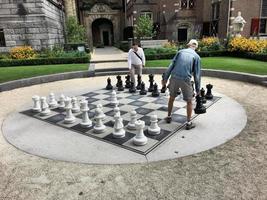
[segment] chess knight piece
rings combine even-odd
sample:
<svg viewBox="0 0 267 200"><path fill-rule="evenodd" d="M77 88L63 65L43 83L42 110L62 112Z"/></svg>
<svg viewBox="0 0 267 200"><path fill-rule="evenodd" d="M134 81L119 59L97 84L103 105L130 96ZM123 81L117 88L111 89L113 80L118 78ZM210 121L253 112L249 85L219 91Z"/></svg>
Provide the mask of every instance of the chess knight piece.
<svg viewBox="0 0 267 200"><path fill-rule="evenodd" d="M209 84L207 86L206 84L207 92L205 96L206 99L209 100L213 99L212 91L213 85Z"/></svg>
<svg viewBox="0 0 267 200"><path fill-rule="evenodd" d="M117 114L113 117L115 118L115 122L114 126L113 135L114 138L121 138L125 137L125 132L122 118L121 118L120 114Z"/></svg>
<svg viewBox="0 0 267 200"><path fill-rule="evenodd" d="M141 89L139 93L141 95L146 95L147 94L147 90L145 88L145 84L143 81L141 84Z"/></svg>
<svg viewBox="0 0 267 200"><path fill-rule="evenodd" d="M122 80L119 80L118 91L124 91L123 82Z"/></svg>
<svg viewBox="0 0 267 200"><path fill-rule="evenodd" d="M107 84L106 89L108 90L112 90L113 88L113 86L111 84L111 79L109 77L107 80Z"/></svg>
<svg viewBox="0 0 267 200"><path fill-rule="evenodd" d="M204 105L207 101L205 97L205 91L203 87L200 92L201 100Z"/></svg>
<svg viewBox="0 0 267 200"><path fill-rule="evenodd" d="M50 112L49 106L46 100L46 97L41 97L41 110L42 110L40 114L42 116L46 116L50 115L51 111Z"/></svg>
<svg viewBox="0 0 267 200"><path fill-rule="evenodd" d="M136 91L136 90L135 86L133 82L131 82L131 87L129 89L130 94L131 93L135 93Z"/></svg>
<svg viewBox="0 0 267 200"><path fill-rule="evenodd" d="M203 106L202 100L201 102L202 99L201 96L197 95L196 98L196 108L194 110L196 115L197 114L202 114L206 113L206 108L207 107Z"/></svg>
<svg viewBox="0 0 267 200"><path fill-rule="evenodd" d="M159 95L158 86L156 83L153 85L152 97L159 97L160 93Z"/></svg>

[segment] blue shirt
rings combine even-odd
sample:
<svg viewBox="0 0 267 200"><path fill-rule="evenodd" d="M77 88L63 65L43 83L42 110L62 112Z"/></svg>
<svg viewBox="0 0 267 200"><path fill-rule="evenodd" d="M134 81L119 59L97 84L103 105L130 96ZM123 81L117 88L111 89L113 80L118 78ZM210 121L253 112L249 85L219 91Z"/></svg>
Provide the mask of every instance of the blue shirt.
<svg viewBox="0 0 267 200"><path fill-rule="evenodd" d="M168 68L168 69L165 73L164 80L167 81L171 75L172 78L188 81L190 81L192 77L193 74L194 78L195 84L195 89L197 93L200 91L201 77L201 60L198 54L193 49L189 48L185 49L183 49L177 52L171 63Z"/></svg>

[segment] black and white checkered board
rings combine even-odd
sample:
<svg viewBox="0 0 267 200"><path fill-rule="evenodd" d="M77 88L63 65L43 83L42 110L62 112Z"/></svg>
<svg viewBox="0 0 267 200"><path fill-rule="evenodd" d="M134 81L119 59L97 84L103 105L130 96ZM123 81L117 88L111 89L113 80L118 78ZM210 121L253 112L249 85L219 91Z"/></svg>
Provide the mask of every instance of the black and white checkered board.
<svg viewBox="0 0 267 200"><path fill-rule="evenodd" d="M93 133L93 127L89 128L83 128L80 124L82 117L82 113L73 114L78 118L74 124L64 124L65 112L58 109L52 109L51 115L43 117L38 114L34 113L30 110L20 112L26 115L67 129L102 141L107 142L120 147L145 155L151 151L168 138L184 127L186 120L186 104L182 99L181 95L177 97L174 103L172 122L171 124L167 124L164 119L167 115L167 107L168 97L163 94L159 97L152 97L150 92L144 96L139 95L139 92L132 94L126 90L121 92L117 91L117 96L120 103L120 110L124 125L126 126L130 120L130 111L134 109L137 113L137 118L141 120L145 121L146 126L144 131L146 136L148 137L148 143L144 146L137 146L133 144L133 139L136 134L136 131L129 130L125 127L126 133L126 137L119 139L112 138L113 124L113 106L109 103L111 91L108 91L103 89L84 94L76 98L86 97L90 108L89 117L93 120L95 107L99 104L103 104L103 110L106 115L104 122L107 128L105 132L100 134ZM161 128L161 133L156 136L149 135L147 131L147 127L150 123L150 115L155 113L158 117L158 123ZM212 101L208 101L204 106L209 107L220 99L220 97L214 97ZM192 116L197 118L197 115Z"/></svg>

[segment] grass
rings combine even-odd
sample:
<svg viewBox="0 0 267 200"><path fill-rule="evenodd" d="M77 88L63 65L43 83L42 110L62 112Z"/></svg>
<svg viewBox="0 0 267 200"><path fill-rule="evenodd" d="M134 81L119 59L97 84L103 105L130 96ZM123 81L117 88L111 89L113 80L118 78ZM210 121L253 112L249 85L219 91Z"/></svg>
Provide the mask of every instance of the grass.
<svg viewBox="0 0 267 200"><path fill-rule="evenodd" d="M88 64L65 64L63 65L53 65L31 66L7 67L0 68L0 83L19 79L32 77L59 73L75 71L84 71L88 69ZM267 62L258 61L256 60L239 58L227 57L206 57L202 59L202 67L205 69L228 70L229 71L243 72L261 75L267 75ZM151 61L147 61L146 67L166 67L170 64L171 60L155 60Z"/></svg>
<svg viewBox="0 0 267 200"><path fill-rule="evenodd" d="M59 65L51 65L33 66L29 66L9 67L1 67L0 70L0 83L25 78L33 77L37 76L53 74L66 72L87 70L88 68L88 64L63 64Z"/></svg>
<svg viewBox="0 0 267 200"><path fill-rule="evenodd" d="M260 61L249 59L238 58L230 57L204 57L206 58L202 58L202 68L207 69L224 70L231 71L242 72L261 75L267 75L267 62ZM166 67L170 64L171 60L155 60L151 61L147 61L146 67Z"/></svg>

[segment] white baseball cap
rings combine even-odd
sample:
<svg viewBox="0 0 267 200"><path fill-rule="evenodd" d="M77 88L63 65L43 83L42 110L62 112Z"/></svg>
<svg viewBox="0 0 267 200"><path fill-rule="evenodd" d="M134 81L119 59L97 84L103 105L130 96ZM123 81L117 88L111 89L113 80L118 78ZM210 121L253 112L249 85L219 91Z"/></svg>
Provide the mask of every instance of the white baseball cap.
<svg viewBox="0 0 267 200"><path fill-rule="evenodd" d="M197 49L198 45L198 41L194 39L191 39L188 44L188 46L195 46Z"/></svg>

